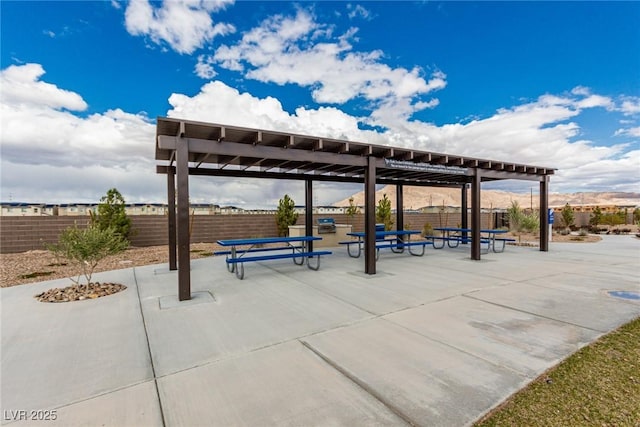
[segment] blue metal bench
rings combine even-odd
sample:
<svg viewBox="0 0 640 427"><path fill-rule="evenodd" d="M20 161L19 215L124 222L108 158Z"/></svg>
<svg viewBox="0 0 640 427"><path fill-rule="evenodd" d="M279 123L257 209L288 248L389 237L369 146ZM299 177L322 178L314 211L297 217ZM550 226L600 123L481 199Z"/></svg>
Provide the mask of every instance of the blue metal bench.
<svg viewBox="0 0 640 427"><path fill-rule="evenodd" d="M433 229L435 230L444 232L442 236L430 236L429 238L434 242L432 246L436 249L439 249L443 248L446 242L448 247L453 248L458 247L460 243L472 243L471 232L473 230L466 228L442 227ZM507 238L499 238L496 236L507 232L507 230L497 229L483 229L479 231L484 235L480 240L481 248L482 245L486 245L485 253L488 253L491 248L496 253L503 252L505 248L506 242L516 241L515 239ZM495 242L501 242L499 249ZM436 241L441 241L440 245L436 244Z"/></svg>
<svg viewBox="0 0 640 427"><path fill-rule="evenodd" d="M303 249L303 246L296 246L291 245L287 246L270 247L262 248L240 249L236 249L236 254L258 252L277 251L282 250ZM230 250L226 250L222 251L214 251L213 254L214 256L227 255L231 255L232 251Z"/></svg>
<svg viewBox="0 0 640 427"><path fill-rule="evenodd" d="M492 247L493 245L493 251L497 253L505 251L504 250L507 242L516 242L516 239L510 238L495 238ZM499 250L496 249L496 245L495 243L496 241L501 242L501 249Z"/></svg>
<svg viewBox="0 0 640 427"><path fill-rule="evenodd" d="M292 259L296 265L303 265L306 259L307 267L313 270L318 270L320 266L320 256L333 254L329 251L307 251L308 243L321 239L320 237L306 236L298 237L280 237L226 240L219 240L217 243L222 246L230 246L231 250L214 252L215 255L226 255L226 262L227 268L231 273L235 272L237 278L244 279L244 262L252 262L265 261L283 259ZM247 256L247 254L254 254L260 252L282 251L291 249L291 253L281 253ZM260 247L265 244L285 244L284 246L270 247ZM314 266L310 261L314 257L318 260ZM250 246L246 249L238 249L238 246ZM298 246L294 243L302 243Z"/></svg>
<svg viewBox="0 0 640 427"><path fill-rule="evenodd" d="M419 231L404 230L392 231L385 231L383 224L381 228L376 224L376 259L379 259L380 249L388 248L395 253L402 253L406 247L410 254L416 256L423 256L425 252L425 246L433 242L425 241L417 241L403 240L404 236L419 235ZM355 258L360 257L364 243L365 232L354 232L347 234L358 238L357 240L346 241L338 242L339 244L347 246L348 256ZM411 251L414 246L422 246L422 252L417 252ZM357 246L357 252L352 253L352 245Z"/></svg>

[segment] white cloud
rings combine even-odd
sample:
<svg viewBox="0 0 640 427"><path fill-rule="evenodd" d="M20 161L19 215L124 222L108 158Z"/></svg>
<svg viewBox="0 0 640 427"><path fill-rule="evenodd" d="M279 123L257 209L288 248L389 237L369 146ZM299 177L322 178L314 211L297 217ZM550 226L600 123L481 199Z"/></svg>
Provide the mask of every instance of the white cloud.
<svg viewBox="0 0 640 427"><path fill-rule="evenodd" d="M217 73L213 67L213 62L211 58L204 55L199 55L197 61L195 68L196 75L204 79L211 79L217 75Z"/></svg>
<svg viewBox="0 0 640 427"><path fill-rule="evenodd" d="M278 15L270 17L259 26L244 34L241 41L234 45L221 45L215 52L213 58L221 67L231 70L245 72L245 77L268 83L293 84L311 88L313 98L317 103L338 104L357 98L363 98L375 106L396 103L405 105L404 115L408 116L419 109L430 107L430 103L414 102L419 96L446 87L446 74L437 70L426 80L421 69L415 66L411 71L401 67L393 68L383 63L383 51L355 52L350 42L357 30L353 28L340 37L331 37L332 29L317 22L308 10L299 9L294 17Z"/></svg>
<svg viewBox="0 0 640 427"><path fill-rule="evenodd" d="M578 108L585 108L602 107L608 110L612 110L614 106L613 102L610 98L598 95L590 95L585 98L579 101L577 105Z"/></svg>
<svg viewBox="0 0 640 427"><path fill-rule="evenodd" d="M132 35L147 36L156 44L166 43L175 51L182 54L190 54L196 49L202 47L204 43L212 40L216 36L232 33L236 30L233 25L225 23L213 23L211 14L226 7L234 0L165 0L160 8L155 7L146 0L132 0L128 5L125 12L125 23L127 31Z"/></svg>
<svg viewBox="0 0 640 427"><path fill-rule="evenodd" d="M39 81L45 71L40 64L28 64L20 66L11 66L1 72L3 96L0 102L2 196L5 200L10 192L14 200L47 202L88 201L97 202L109 187L120 188L128 201L162 200L156 190L162 188L164 181L155 174L154 143L155 127L145 115L132 114L116 109L82 118L73 112L86 110L87 105L79 94L59 88L52 84Z"/></svg>
<svg viewBox="0 0 640 427"><path fill-rule="evenodd" d="M619 109L624 114L628 116L640 114L640 97L624 97L621 104Z"/></svg>
<svg viewBox="0 0 640 427"><path fill-rule="evenodd" d="M633 128L619 129L615 132L615 136L624 136L639 137L640 139L640 127L631 127Z"/></svg>
<svg viewBox="0 0 640 427"><path fill-rule="evenodd" d="M357 17L365 19L365 20L372 19L371 12L361 5L357 5L347 4L347 8L348 12L347 16L351 19L357 18Z"/></svg>
<svg viewBox="0 0 640 427"><path fill-rule="evenodd" d="M287 131L318 136L397 146L558 168L558 172L552 179L552 190L605 190L636 191L640 186L640 150L634 145L601 146L581 138L580 117L584 109L603 109L608 103L583 102L594 94L544 95L532 102L498 110L492 117L441 126L396 118L391 122L385 121L389 116L354 117L334 107L308 108L299 107L292 113L286 112L278 99L272 97L260 98L239 91L219 81L207 82L196 95L172 94L169 99L171 106L168 116L215 123ZM155 125L145 116L116 109L84 117L77 114L87 106L80 95L40 80L44 71L38 63L6 68L2 73L3 96L1 100L2 198L11 193L14 200L50 202L81 201L98 201L108 188L117 187L129 202L161 202L167 199L164 176L155 174L154 143ZM285 192L301 203L304 198L304 185L292 182L227 179L194 178L189 182L193 202L229 204L245 207L274 207ZM317 203L327 204L360 190L362 186L333 183L318 184ZM360 129L363 123L386 128L384 132Z"/></svg>
<svg viewBox="0 0 640 427"><path fill-rule="evenodd" d="M573 88L571 92L572 94L577 95L587 96L591 95L591 89L587 87L582 86L578 86L574 88Z"/></svg>
<svg viewBox="0 0 640 427"><path fill-rule="evenodd" d="M593 98L593 94L559 96L543 95L533 102L499 110L492 117L477 119L465 124L457 123L440 126L422 122L402 120L398 117L391 121L386 121L389 116L361 118L350 116L335 108L306 109L298 108L293 115L285 112L279 101L271 97L260 99L246 93L241 93L221 82L207 83L198 94L192 97L175 94L169 99L173 109L168 112L168 116L251 127L279 130L320 136L396 146L510 162L530 164L560 169L552 180L555 191L572 190L578 187L590 188L591 182L596 189L604 188L604 183L621 191L636 191L640 182L640 159L637 151L628 151L629 146L622 144L611 146L596 145L591 141L579 139L581 129L577 122L581 113L588 108L607 108L608 102L584 102ZM358 122L388 128L384 133L361 130ZM402 108L397 102L393 108Z"/></svg>
<svg viewBox="0 0 640 427"><path fill-rule="evenodd" d="M81 96L71 91L60 89L54 85L40 81L40 77L46 73L40 64L31 63L23 65L12 65L0 72L0 80L2 88L2 103L13 106L17 108L24 107L40 107L58 109L66 109L74 111L82 111L86 109L87 105Z"/></svg>
<svg viewBox="0 0 640 427"><path fill-rule="evenodd" d="M636 150L627 152L618 158L603 158L596 162L589 162L582 164L570 169L562 170L560 174L552 180L557 182L556 186L560 188L570 186L574 188L577 186L583 187L584 191L610 191L637 192L640 187L640 150Z"/></svg>
<svg viewBox="0 0 640 427"><path fill-rule="evenodd" d="M272 97L257 98L248 93L240 93L237 89L232 88L220 81L214 81L204 85L199 93L192 97L181 94L172 94L169 98L169 102L173 108L166 114L169 117L270 130L277 130L337 138L352 138L356 135L362 138L367 133L358 129L358 119L332 107L323 107L316 109L297 108L294 114L290 114L284 110L280 101Z"/></svg>

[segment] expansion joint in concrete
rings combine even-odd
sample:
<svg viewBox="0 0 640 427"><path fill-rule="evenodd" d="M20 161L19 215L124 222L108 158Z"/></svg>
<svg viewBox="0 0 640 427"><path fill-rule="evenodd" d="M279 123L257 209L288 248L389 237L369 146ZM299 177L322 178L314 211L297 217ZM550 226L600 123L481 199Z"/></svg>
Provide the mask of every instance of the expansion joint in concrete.
<svg viewBox="0 0 640 427"><path fill-rule="evenodd" d="M140 314L141 315L149 357L150 364L151 366L154 384L155 389L163 427L167 426L161 398L158 385L158 380L156 374L151 348L148 331L141 300L140 291L138 284L135 267L132 268L134 281L138 298Z"/></svg>
<svg viewBox="0 0 640 427"><path fill-rule="evenodd" d="M393 413L399 417L409 425L414 426L418 426L421 424L413 419L394 404L390 402L383 396L359 378L322 353L307 342L300 340L301 344L330 366L364 391L378 401Z"/></svg>
<svg viewBox="0 0 640 427"><path fill-rule="evenodd" d="M497 303L476 297L469 294L464 294L461 296L478 301L493 305L515 311L523 313L545 319L566 324L569 325L596 332L601 334L608 332L586 326L552 317L542 315L538 313L533 312L519 309L512 306Z"/></svg>

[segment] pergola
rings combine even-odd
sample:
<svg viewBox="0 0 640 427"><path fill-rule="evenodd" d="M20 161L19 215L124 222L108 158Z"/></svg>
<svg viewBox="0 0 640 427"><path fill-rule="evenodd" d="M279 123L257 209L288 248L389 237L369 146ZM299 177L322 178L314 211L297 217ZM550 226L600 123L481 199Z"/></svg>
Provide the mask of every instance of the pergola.
<svg viewBox="0 0 640 427"><path fill-rule="evenodd" d="M469 228L467 217L468 205L466 188L471 187L471 259L480 260L481 182L510 179L538 181L540 186L540 251L548 251L548 193L549 177L556 169L550 168L371 144L288 133L167 118L158 118L156 136L156 172L167 175L169 258L169 270L178 270L178 300L190 300L189 179L189 175L299 180L305 181L305 235L312 235L313 221L312 217L313 181L363 183L365 191L365 274L376 274L375 239L375 184L394 184L397 189L396 228L401 231L404 227L403 212L403 186L457 187L461 189L462 228Z"/></svg>

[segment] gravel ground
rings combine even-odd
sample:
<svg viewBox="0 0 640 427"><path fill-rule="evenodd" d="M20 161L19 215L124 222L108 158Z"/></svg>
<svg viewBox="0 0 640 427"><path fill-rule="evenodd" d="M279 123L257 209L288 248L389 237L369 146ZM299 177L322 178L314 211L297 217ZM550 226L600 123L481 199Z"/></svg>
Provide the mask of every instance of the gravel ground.
<svg viewBox="0 0 640 427"><path fill-rule="evenodd" d="M67 260L57 260L53 254L46 250L34 250L23 253L9 254L0 254L0 287L6 287L62 278L72 277L77 271L72 265L63 265ZM168 263L168 246L153 246L141 248L130 248L120 254L108 257L99 263L95 272L114 270L146 265ZM221 248L214 243L196 243L191 245L191 258L196 259L211 256L212 252Z"/></svg>
<svg viewBox="0 0 640 427"><path fill-rule="evenodd" d="M72 265L63 265L66 260L57 260L53 254L46 250L34 250L28 252L12 254L0 254L0 287L7 287L55 279L66 278L76 274L77 270ZM135 266L168 263L168 246L153 246L149 247L130 248L118 255L108 257L99 263L95 272L114 270ZM216 243L192 243L191 248L191 258L196 259L211 256L212 252L221 249ZM554 233L553 242L565 241L570 242L594 242L602 239L596 235L591 235L584 237L573 235L562 236ZM522 234L518 239L523 244L538 245L537 236L530 234Z"/></svg>

